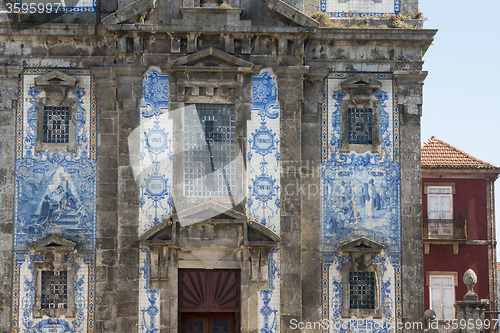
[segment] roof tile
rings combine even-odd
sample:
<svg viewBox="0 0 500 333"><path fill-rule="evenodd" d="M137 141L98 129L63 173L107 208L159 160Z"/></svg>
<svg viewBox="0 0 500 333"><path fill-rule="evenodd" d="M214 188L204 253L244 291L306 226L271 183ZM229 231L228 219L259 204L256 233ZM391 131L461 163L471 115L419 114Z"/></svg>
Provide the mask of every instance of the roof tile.
<svg viewBox="0 0 500 333"><path fill-rule="evenodd" d="M493 165L485 162L472 156L449 144L433 136L422 144L421 149L421 166L425 169L498 169Z"/></svg>

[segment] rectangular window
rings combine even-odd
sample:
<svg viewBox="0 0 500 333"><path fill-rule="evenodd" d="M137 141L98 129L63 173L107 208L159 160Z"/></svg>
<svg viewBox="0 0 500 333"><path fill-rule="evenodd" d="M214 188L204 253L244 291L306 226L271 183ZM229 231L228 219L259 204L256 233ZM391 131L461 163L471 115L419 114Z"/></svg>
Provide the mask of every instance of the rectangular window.
<svg viewBox="0 0 500 333"><path fill-rule="evenodd" d="M438 276L430 276L430 300L431 308L435 311L438 320L455 319L454 308L455 297L454 280L454 276L436 275Z"/></svg>
<svg viewBox="0 0 500 333"><path fill-rule="evenodd" d="M350 309L375 309L375 272L349 272L350 305Z"/></svg>
<svg viewBox="0 0 500 333"><path fill-rule="evenodd" d="M348 109L348 144L372 144L372 124L373 120L372 115L372 109L367 108L365 109Z"/></svg>
<svg viewBox="0 0 500 333"><path fill-rule="evenodd" d="M41 305L41 309L56 309L67 308L68 286L67 271L41 271L41 298L42 296Z"/></svg>
<svg viewBox="0 0 500 333"><path fill-rule="evenodd" d="M452 188L449 186L430 186L427 188L428 202L428 219L446 219L450 220L453 219L452 206Z"/></svg>
<svg viewBox="0 0 500 333"><path fill-rule="evenodd" d="M235 170L233 161L236 157L235 124L235 110L234 105L222 104L195 104L190 107L185 107L184 156L185 194L189 196L230 196L235 183Z"/></svg>
<svg viewBox="0 0 500 333"><path fill-rule="evenodd" d="M45 106L44 109L43 136L43 143L69 143L69 107L63 107Z"/></svg>

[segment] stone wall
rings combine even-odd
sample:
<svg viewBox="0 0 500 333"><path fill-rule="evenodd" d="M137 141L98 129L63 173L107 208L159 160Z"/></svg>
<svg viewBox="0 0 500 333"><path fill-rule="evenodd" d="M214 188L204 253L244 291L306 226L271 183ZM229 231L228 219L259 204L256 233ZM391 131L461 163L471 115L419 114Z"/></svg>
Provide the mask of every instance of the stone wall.
<svg viewBox="0 0 500 333"><path fill-rule="evenodd" d="M393 303L391 311L401 306L402 320L419 320L423 314L422 305L411 301L423 298L420 222L420 173L419 164L421 96L423 79L422 56L432 41L434 30L316 28L294 16L287 17L270 9L265 0L249 6L244 0L239 2L244 12L221 12L227 26L203 12L205 26L197 25L197 11L181 13L178 7L190 1L159 2L144 24L117 23L96 25L53 23L42 26L20 26L6 22L0 23L2 53L0 61L5 64L0 83L0 152L3 157L0 165L1 241L0 330L6 331L19 324L18 317L12 317L11 303L15 281L21 276L13 271L13 235L18 213L14 205L17 191L15 186L16 116L21 72L26 69L71 70L83 69L91 74L94 83L97 112L96 150L95 281L94 285L95 307L85 313L95 318L95 332L135 332L143 328L142 313L151 302L145 291L148 252L139 239L146 231L180 209L176 205L158 215L159 219L147 227L141 211L141 182L134 173L134 152L130 151L130 136L141 124L141 111L144 106L144 76L151 68L169 77L171 111L196 100L205 102L226 100L237 103L239 142L246 154L252 149L249 141L260 122L252 97L252 81L267 73L276 86L278 104L266 111L279 111L279 117L265 125L278 135L279 144L271 154L277 164L271 176L278 179L274 200L270 220L252 211L252 206L245 199L231 214L246 214L281 237L280 251L271 250L262 260L272 273L268 279L250 280L252 252L244 245L227 261L229 266L242 269L249 311L242 320L244 333L262 330L290 332L290 320L313 322L328 318L334 306L324 299L323 282L331 287L340 280L325 277L324 264L325 255L322 156L324 111L328 108L328 77L344 75L346 79L361 73L378 78L382 76L397 86L397 105L392 105L395 117L399 115L400 173L400 225L404 230L398 247L402 280L402 299ZM190 248L169 257L169 282L159 286L157 307L162 315L154 316L162 332L176 331L177 319L176 304L177 293L166 291L177 286L176 269L192 262ZM261 196L254 197L246 191L260 171L249 172L242 190L248 200L266 202ZM314 2L286 1L290 5L309 13L320 10ZM402 12L415 12L416 0L402 3ZM272 326L270 315L262 315L269 307L279 320ZM115 8L110 1L103 10L109 12ZM203 66L212 67L208 81ZM20 286L21 299L30 297ZM182 135L180 129L173 126L173 132ZM127 3L118 1L118 7L123 8Z"/></svg>

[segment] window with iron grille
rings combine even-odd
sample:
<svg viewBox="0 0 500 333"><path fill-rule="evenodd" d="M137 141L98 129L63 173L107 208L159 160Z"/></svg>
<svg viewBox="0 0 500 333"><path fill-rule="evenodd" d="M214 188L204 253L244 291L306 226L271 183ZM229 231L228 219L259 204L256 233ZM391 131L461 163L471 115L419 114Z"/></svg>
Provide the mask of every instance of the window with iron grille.
<svg viewBox="0 0 500 333"><path fill-rule="evenodd" d="M372 113L372 109L367 108L363 109L348 109L348 144L372 144L372 126L373 120Z"/></svg>
<svg viewBox="0 0 500 333"><path fill-rule="evenodd" d="M43 134L43 143L69 143L69 107L44 106L44 111Z"/></svg>
<svg viewBox="0 0 500 333"><path fill-rule="evenodd" d="M234 105L226 104L196 104L185 107L184 155L185 196L231 196L231 188L235 182L235 173L233 161L236 155L235 138L235 110Z"/></svg>
<svg viewBox="0 0 500 333"><path fill-rule="evenodd" d="M67 271L41 271L41 309L59 309L64 308L65 310L68 306L68 276Z"/></svg>
<svg viewBox="0 0 500 333"><path fill-rule="evenodd" d="M375 309L375 272L349 272L349 282L350 300L349 298L350 305L350 309Z"/></svg>

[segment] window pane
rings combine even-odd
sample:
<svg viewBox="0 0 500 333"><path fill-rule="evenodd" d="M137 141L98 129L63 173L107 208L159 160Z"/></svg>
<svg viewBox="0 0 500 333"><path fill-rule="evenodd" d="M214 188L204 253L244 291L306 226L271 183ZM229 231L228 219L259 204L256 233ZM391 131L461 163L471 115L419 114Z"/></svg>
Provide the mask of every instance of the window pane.
<svg viewBox="0 0 500 333"><path fill-rule="evenodd" d="M69 143L69 107L53 107L45 106L44 109L43 137L42 141L45 143Z"/></svg>
<svg viewBox="0 0 500 333"><path fill-rule="evenodd" d="M351 144L372 144L372 109L348 109L348 142Z"/></svg>
<svg viewBox="0 0 500 333"><path fill-rule="evenodd" d="M438 197L434 195L429 195L428 200L428 218L431 219L438 219L439 217L439 197Z"/></svg>
<svg viewBox="0 0 500 333"><path fill-rule="evenodd" d="M234 105L218 104L196 104L185 107L185 129L184 133L185 145L184 159L185 177L185 193L189 196L231 196L231 190L235 182L234 159L236 155L235 138L235 112Z"/></svg>
<svg viewBox="0 0 500 333"><path fill-rule="evenodd" d="M375 277L374 272L349 272L350 305L350 309L375 309Z"/></svg>
<svg viewBox="0 0 500 333"><path fill-rule="evenodd" d="M48 309L67 308L67 271L41 271L41 309Z"/></svg>
<svg viewBox="0 0 500 333"><path fill-rule="evenodd" d="M430 278L430 282L431 286L453 286L453 278L450 276L431 276Z"/></svg>
<svg viewBox="0 0 500 333"><path fill-rule="evenodd" d="M427 193L430 194L451 194L451 187L430 187L429 185Z"/></svg>

